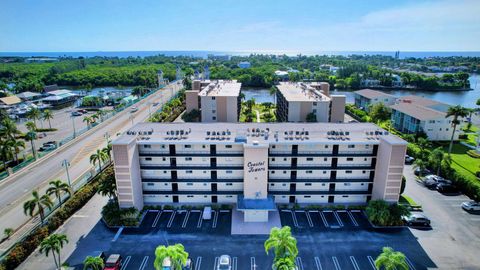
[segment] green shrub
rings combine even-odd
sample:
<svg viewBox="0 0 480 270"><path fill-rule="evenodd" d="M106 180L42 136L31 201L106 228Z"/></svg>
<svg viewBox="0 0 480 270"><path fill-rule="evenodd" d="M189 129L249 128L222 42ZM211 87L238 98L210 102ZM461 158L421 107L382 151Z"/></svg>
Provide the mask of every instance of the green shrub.
<svg viewBox="0 0 480 270"><path fill-rule="evenodd" d="M119 208L117 201L110 201L102 208L102 219L106 222L108 226L138 226L140 221L140 217L138 210L132 207L124 209Z"/></svg>
<svg viewBox="0 0 480 270"><path fill-rule="evenodd" d="M366 213L368 218L374 225L381 226L397 226L402 225L402 216L409 215L409 210L405 206L397 204L390 204L383 200L371 200L366 208Z"/></svg>

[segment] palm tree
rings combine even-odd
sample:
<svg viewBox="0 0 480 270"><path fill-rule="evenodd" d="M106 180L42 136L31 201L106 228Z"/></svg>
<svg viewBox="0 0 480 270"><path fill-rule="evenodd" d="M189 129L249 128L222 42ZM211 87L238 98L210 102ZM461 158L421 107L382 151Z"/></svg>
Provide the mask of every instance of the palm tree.
<svg viewBox="0 0 480 270"><path fill-rule="evenodd" d="M90 156L90 161L95 167L95 163L99 162L98 163L100 170L101 168L101 163L107 159L107 154L103 151L101 149L97 149L95 153Z"/></svg>
<svg viewBox="0 0 480 270"><path fill-rule="evenodd" d="M49 182L50 187L46 190L46 193L49 195L55 195L59 202L60 207L62 206L62 202L61 197L62 193L66 193L70 195L71 195L71 190L68 184L59 180L55 180Z"/></svg>
<svg viewBox="0 0 480 270"><path fill-rule="evenodd" d="M291 229L288 225L281 228L275 227L271 229L269 238L264 243L265 250L268 256L269 250L274 249L275 255L275 261L281 258L286 258L286 257L290 258L294 260L298 254L297 241L291 234Z"/></svg>
<svg viewBox="0 0 480 270"><path fill-rule="evenodd" d="M10 141L9 139L12 148L15 154L15 160L18 164L18 155L20 152L21 148L25 149L25 142L21 140L19 140L11 139Z"/></svg>
<svg viewBox="0 0 480 270"><path fill-rule="evenodd" d="M434 164L437 170L436 174L439 175L443 158L444 158L444 152L441 146L432 151L429 157L429 161L433 164Z"/></svg>
<svg viewBox="0 0 480 270"><path fill-rule="evenodd" d="M286 257L284 258L280 258L276 260L275 261L272 267L272 269L277 270L296 270L296 266L294 261L292 258Z"/></svg>
<svg viewBox="0 0 480 270"><path fill-rule="evenodd" d="M0 141L0 155L2 159L3 167L5 170L7 166L7 162L11 159L12 155L12 149L11 142L9 141Z"/></svg>
<svg viewBox="0 0 480 270"><path fill-rule="evenodd" d="M10 228L5 228L4 231L4 239L8 239L7 240L13 235L14 231L14 229Z"/></svg>
<svg viewBox="0 0 480 270"><path fill-rule="evenodd" d="M36 127L36 120L39 120L41 117L41 111L37 108L31 108L27 113L27 118L33 120L33 121Z"/></svg>
<svg viewBox="0 0 480 270"><path fill-rule="evenodd" d="M111 158L112 144L110 143L108 143L106 147L101 150L106 154L107 158L108 156L108 161L111 162Z"/></svg>
<svg viewBox="0 0 480 270"><path fill-rule="evenodd" d="M103 116L106 115L106 111L105 110L101 110L101 109L97 111L97 114L100 118L102 122L104 121Z"/></svg>
<svg viewBox="0 0 480 270"><path fill-rule="evenodd" d="M83 119L83 123L84 121L87 125L87 127L89 130L92 124L93 124L94 120L93 118L89 116L85 116Z"/></svg>
<svg viewBox="0 0 480 270"><path fill-rule="evenodd" d="M51 119L55 118L53 117L53 113L49 110L48 109L43 112L43 119L44 121L48 121L49 125L49 129L52 129L51 123Z"/></svg>
<svg viewBox="0 0 480 270"><path fill-rule="evenodd" d="M83 268L84 270L88 269L93 270L102 270L104 267L104 263L103 259L99 257L87 256L83 262L84 266Z"/></svg>
<svg viewBox="0 0 480 270"><path fill-rule="evenodd" d="M447 113L445 117L447 118L451 116L453 116L452 124L453 128L450 142L448 151L448 155L450 155L452 150L454 137L457 125L461 122L457 119L460 117L466 117L468 114L468 109L463 107L459 105L455 105L457 106L453 106L449 107Z"/></svg>
<svg viewBox="0 0 480 270"><path fill-rule="evenodd" d="M37 136L36 132L32 131L30 131L25 134L25 139L31 142L32 153L35 160L36 158L36 151L34 141L37 137Z"/></svg>
<svg viewBox="0 0 480 270"><path fill-rule="evenodd" d="M21 134L20 130L17 129L16 123L9 118L4 118L0 124L0 138L11 139L15 139L16 135L17 135Z"/></svg>
<svg viewBox="0 0 480 270"><path fill-rule="evenodd" d="M48 258L48 256L51 251L56 266L56 270L61 268L61 261L60 252L64 245L65 244L69 242L67 236L63 234L53 234L43 240L40 244L40 252L45 254Z"/></svg>
<svg viewBox="0 0 480 270"><path fill-rule="evenodd" d="M420 173L419 172L419 177L422 177L423 175L423 171L427 169L427 167L428 163L425 161L421 159L416 159L413 164L413 168L415 169L419 169Z"/></svg>
<svg viewBox="0 0 480 270"><path fill-rule="evenodd" d="M37 127L35 123L30 121L28 122L26 122L25 125L27 129L27 130L32 131L36 131Z"/></svg>
<svg viewBox="0 0 480 270"><path fill-rule="evenodd" d="M34 197L30 200L25 202L23 206L24 210L24 213L27 214L32 217L38 214L40 215L41 221L43 223L45 216L45 208L51 209L53 205L53 204L49 196L45 194L45 195L40 196L38 192L36 190L32 192L32 197Z"/></svg>
<svg viewBox="0 0 480 270"><path fill-rule="evenodd" d="M99 120L99 115L97 114L93 114L92 113L91 118L93 121L93 123L92 124L97 122L98 118Z"/></svg>
<svg viewBox="0 0 480 270"><path fill-rule="evenodd" d="M274 86L272 86L269 90L269 94L274 96L274 104L276 104L276 98L277 88Z"/></svg>
<svg viewBox="0 0 480 270"><path fill-rule="evenodd" d="M189 255L184 249L184 246L181 244L176 244L172 246L166 246L162 245L157 247L155 251L155 257L154 266L156 270L162 269L163 261L167 258L169 258L171 262L172 270L181 270L183 266L185 266L187 260Z"/></svg>
<svg viewBox="0 0 480 270"><path fill-rule="evenodd" d="M107 177L101 180L97 188L97 193L103 196L108 196L110 200L114 200L115 201L117 200L117 196L116 192L117 188L116 185L116 181L114 177Z"/></svg>
<svg viewBox="0 0 480 270"><path fill-rule="evenodd" d="M377 269L381 269L382 267L386 270L408 270L409 268L408 264L406 263L406 259L404 254L400 252L396 251L389 247L384 247L381 254L377 257L375 261L375 265Z"/></svg>

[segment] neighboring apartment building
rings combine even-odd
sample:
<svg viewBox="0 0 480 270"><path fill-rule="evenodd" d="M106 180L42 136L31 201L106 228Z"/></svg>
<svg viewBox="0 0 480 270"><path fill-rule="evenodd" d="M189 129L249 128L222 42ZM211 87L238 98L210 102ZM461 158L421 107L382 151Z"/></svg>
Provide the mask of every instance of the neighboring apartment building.
<svg viewBox="0 0 480 270"><path fill-rule="evenodd" d="M240 99L240 94L241 84L234 80L205 81L195 80L192 83L192 90L186 90L186 111L189 112L194 109L201 111L201 122L237 122L239 118L241 102Z"/></svg>
<svg viewBox="0 0 480 270"><path fill-rule="evenodd" d="M374 105L378 103L383 103L386 107L394 104L397 98L394 96L383 92L370 89L363 89L354 92L354 103L356 107L368 112L370 105Z"/></svg>
<svg viewBox="0 0 480 270"><path fill-rule="evenodd" d="M285 122L306 122L309 114L315 115L317 122L327 122L338 123L344 121L345 105L346 97L343 95L330 95L330 87L328 83L324 82L315 82L311 83L297 82L281 82L276 86L278 90L276 93L277 101L277 108L276 112L278 121Z"/></svg>
<svg viewBox="0 0 480 270"><path fill-rule="evenodd" d="M373 199L383 199L390 202L398 202L406 148L406 142L371 123L346 124L334 123L162 123L140 123L113 141L113 155L119 205L123 208L134 207L140 210L145 205L173 204L231 204L244 213L244 221L268 221L268 211L276 211L276 204L294 203L309 204L364 204Z"/></svg>
<svg viewBox="0 0 480 270"><path fill-rule="evenodd" d="M425 132L429 140L438 141L450 140L452 133L452 123L453 117L445 118L450 105L443 103L417 96L412 96L399 97L395 104L389 107L392 109L392 114L391 119L394 127L398 130L405 133L412 133ZM460 132L456 132L454 140L458 140Z"/></svg>

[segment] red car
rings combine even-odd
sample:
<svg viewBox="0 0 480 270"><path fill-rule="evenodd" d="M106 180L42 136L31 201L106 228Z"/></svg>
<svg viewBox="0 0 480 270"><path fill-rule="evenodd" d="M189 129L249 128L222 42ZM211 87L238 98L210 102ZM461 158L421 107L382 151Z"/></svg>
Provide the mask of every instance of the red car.
<svg viewBox="0 0 480 270"><path fill-rule="evenodd" d="M104 270L120 270L122 265L122 257L118 254L111 254L107 259L105 263Z"/></svg>

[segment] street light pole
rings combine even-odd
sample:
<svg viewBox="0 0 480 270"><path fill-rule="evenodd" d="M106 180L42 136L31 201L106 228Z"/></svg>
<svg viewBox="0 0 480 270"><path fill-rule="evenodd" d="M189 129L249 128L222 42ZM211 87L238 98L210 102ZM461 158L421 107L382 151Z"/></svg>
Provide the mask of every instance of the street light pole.
<svg viewBox="0 0 480 270"><path fill-rule="evenodd" d="M73 130L73 138L77 137L76 136L76 131L74 118L76 117L72 116L71 115Z"/></svg>
<svg viewBox="0 0 480 270"><path fill-rule="evenodd" d="M65 167L66 171L67 178L68 184L71 188L71 182L68 167L69 169L70 163L68 162L69 161L65 159L64 161L63 159L62 166Z"/></svg>
<svg viewBox="0 0 480 270"><path fill-rule="evenodd" d="M108 146L109 143L110 141L110 135L107 131L104 135L105 138Z"/></svg>

